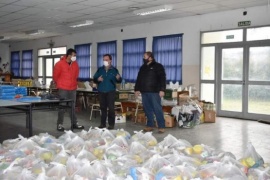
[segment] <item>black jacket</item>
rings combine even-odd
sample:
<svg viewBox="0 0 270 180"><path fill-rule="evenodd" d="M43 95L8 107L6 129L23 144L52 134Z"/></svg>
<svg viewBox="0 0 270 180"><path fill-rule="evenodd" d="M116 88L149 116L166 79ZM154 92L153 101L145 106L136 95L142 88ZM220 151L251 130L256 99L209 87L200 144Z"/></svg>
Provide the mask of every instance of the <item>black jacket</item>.
<svg viewBox="0 0 270 180"><path fill-rule="evenodd" d="M140 68L137 78L135 86L135 91L146 92L155 92L164 91L165 93L166 85L166 74L163 65L155 61L152 61L149 65L145 64L143 64Z"/></svg>

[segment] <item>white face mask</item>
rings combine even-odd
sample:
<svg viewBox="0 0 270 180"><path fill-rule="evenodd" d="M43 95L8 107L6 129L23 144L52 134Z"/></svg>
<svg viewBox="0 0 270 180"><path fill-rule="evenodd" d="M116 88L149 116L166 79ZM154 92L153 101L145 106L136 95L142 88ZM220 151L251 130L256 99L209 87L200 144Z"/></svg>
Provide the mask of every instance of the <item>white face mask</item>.
<svg viewBox="0 0 270 180"><path fill-rule="evenodd" d="M109 62L107 61L103 61L103 63L105 67L109 66Z"/></svg>
<svg viewBox="0 0 270 180"><path fill-rule="evenodd" d="M76 61L76 56L72 56L71 59L71 61Z"/></svg>

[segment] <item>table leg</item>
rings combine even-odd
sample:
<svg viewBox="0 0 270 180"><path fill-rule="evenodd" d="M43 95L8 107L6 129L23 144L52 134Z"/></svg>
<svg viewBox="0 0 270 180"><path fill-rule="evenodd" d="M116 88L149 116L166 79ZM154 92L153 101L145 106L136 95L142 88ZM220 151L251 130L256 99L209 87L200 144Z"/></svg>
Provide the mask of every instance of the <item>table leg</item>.
<svg viewBox="0 0 270 180"><path fill-rule="evenodd" d="M32 123L32 104L30 104L29 107L29 113L28 120L29 132L29 136L30 138L33 134Z"/></svg>

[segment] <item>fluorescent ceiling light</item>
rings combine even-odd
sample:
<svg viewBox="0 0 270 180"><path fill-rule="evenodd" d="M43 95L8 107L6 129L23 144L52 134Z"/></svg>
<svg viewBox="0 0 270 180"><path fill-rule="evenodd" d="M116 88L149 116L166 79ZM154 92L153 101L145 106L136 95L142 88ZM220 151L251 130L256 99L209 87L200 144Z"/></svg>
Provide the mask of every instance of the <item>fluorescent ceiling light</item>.
<svg viewBox="0 0 270 180"><path fill-rule="evenodd" d="M164 12L172 10L174 8L170 5L161 5L163 6L159 6L143 9L133 11L134 14L144 16L144 15L148 15L156 13Z"/></svg>
<svg viewBox="0 0 270 180"><path fill-rule="evenodd" d="M32 36L39 35L45 33L45 31L43 30L30 30L32 31L27 31L26 34L29 35L34 35Z"/></svg>
<svg viewBox="0 0 270 180"><path fill-rule="evenodd" d="M85 20L87 21L80 22L75 24L75 23L68 25L73 28L74 28L86 26L87 26L91 25L95 22L91 20Z"/></svg>

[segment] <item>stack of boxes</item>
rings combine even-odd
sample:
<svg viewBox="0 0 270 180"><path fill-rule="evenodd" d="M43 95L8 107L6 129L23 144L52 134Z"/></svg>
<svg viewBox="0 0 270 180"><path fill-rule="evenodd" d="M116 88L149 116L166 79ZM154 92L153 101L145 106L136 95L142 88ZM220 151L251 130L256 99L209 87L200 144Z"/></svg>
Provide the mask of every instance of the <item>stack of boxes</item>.
<svg viewBox="0 0 270 180"><path fill-rule="evenodd" d="M15 91L15 87L11 85L0 85L0 99L14 99L16 95Z"/></svg>

